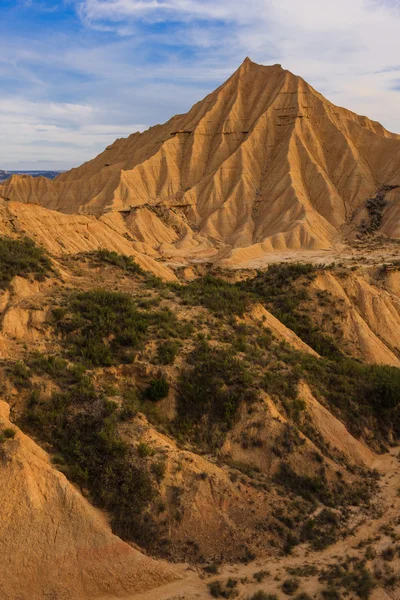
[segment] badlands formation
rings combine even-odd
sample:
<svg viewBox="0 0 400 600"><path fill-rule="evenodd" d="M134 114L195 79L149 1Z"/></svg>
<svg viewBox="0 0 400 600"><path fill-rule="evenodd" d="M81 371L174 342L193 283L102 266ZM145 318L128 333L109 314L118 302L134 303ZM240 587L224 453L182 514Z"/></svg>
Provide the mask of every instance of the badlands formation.
<svg viewBox="0 0 400 600"><path fill-rule="evenodd" d="M186 113L147 130L116 141L95 159L54 179L14 175L0 184L0 600L194 600L220 598L247 600L367 600L400 599L400 138L377 123L331 104L305 81L276 65L265 68L246 59L229 80Z"/></svg>
<svg viewBox="0 0 400 600"><path fill-rule="evenodd" d="M87 227L89 237L98 228L99 244L104 244L105 231L117 232L130 240L131 251L177 263L205 261L221 266L255 266L296 253L322 260L340 251L357 238L377 233L388 238L400 238L400 136L388 132L378 123L332 104L303 80L278 66L260 66L247 58L237 71L220 87L194 106L187 114L176 116L166 123L115 141L94 159L51 180L14 175L0 186L0 196L11 203L32 203L74 218L57 215L61 228L67 229L65 246L72 249L74 245L68 234L73 227ZM49 226L50 237L56 226L54 213L42 214L39 219Z"/></svg>

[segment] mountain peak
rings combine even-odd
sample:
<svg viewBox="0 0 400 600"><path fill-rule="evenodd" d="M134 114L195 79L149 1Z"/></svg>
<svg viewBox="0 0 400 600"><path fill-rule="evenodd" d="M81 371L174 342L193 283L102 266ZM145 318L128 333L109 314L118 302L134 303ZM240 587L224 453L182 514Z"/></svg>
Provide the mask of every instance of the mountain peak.
<svg viewBox="0 0 400 600"><path fill-rule="evenodd" d="M282 65L278 63L271 65L265 65L258 63L257 63L252 60L247 56L242 63L239 68L240 69L244 67L255 67L261 69L266 69L277 68L282 69Z"/></svg>
<svg viewBox="0 0 400 600"><path fill-rule="evenodd" d="M188 114L178 115L164 124L115 142L96 158L52 181L41 178L35 181L28 177L11 178L0 186L0 196L17 201L41 203L47 208L68 213L85 212L100 214L111 211L125 214L137 240L149 251L164 256L215 256L222 243L231 253L231 263L259 259L269 252L300 250L318 250L331 248L349 223L349 214L359 221L350 224L357 233L361 220L369 221L368 211L363 209L366 200L377 193L377 183L386 186L397 185L400 160L400 136L387 132L381 125L331 104L301 78L277 64L269 66L260 65L246 57L239 69L220 87L192 107ZM399 237L400 203L394 190L396 207L382 213L381 230L385 235ZM163 212L159 215L149 210L148 206L158 206Z"/></svg>

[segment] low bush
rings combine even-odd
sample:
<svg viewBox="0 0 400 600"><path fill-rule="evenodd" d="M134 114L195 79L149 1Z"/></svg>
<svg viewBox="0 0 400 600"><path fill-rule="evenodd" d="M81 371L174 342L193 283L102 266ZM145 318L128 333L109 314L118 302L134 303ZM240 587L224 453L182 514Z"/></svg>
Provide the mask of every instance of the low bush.
<svg viewBox="0 0 400 600"><path fill-rule="evenodd" d="M298 579L294 578L292 578L285 580L282 584L282 591L288 595L292 595L298 590L300 583Z"/></svg>
<svg viewBox="0 0 400 600"><path fill-rule="evenodd" d="M6 428L3 430L3 434L6 439L12 439L14 438L16 434L16 430L12 428Z"/></svg>
<svg viewBox="0 0 400 600"><path fill-rule="evenodd" d="M175 340L167 340L159 343L157 350L157 355L156 357L157 363L164 365L172 365L182 345L179 341Z"/></svg>
<svg viewBox="0 0 400 600"><path fill-rule="evenodd" d="M154 402L157 402L164 398L168 396L169 391L170 387L168 382L164 375L161 374L151 380L148 387L145 391L145 398L146 398Z"/></svg>
<svg viewBox="0 0 400 600"><path fill-rule="evenodd" d="M171 338L179 336L185 337L193 333L190 323L178 321L175 314L170 309L150 310L140 310L132 297L128 294L98 289L73 295L68 299L66 311L53 311L57 329L64 335L64 341L69 345L69 356L90 366L109 366L114 364L129 363L133 358L133 352L143 345L150 336Z"/></svg>
<svg viewBox="0 0 400 600"><path fill-rule="evenodd" d="M278 596L275 594L267 593L263 591L259 590L261 591L258 591L249 598L249 600L278 600Z"/></svg>
<svg viewBox="0 0 400 600"><path fill-rule="evenodd" d="M297 335L320 355L336 358L343 355L333 339L324 333L313 323L308 315L301 308L303 303L310 299L308 288L309 284L316 276L319 268L309 264L294 263L290 264L283 263L269 266L268 270L251 279L236 284L241 290L250 294L264 304L281 322L294 331Z"/></svg>
<svg viewBox="0 0 400 600"><path fill-rule="evenodd" d="M302 541L306 541L310 542L312 549L317 551L323 549L336 542L338 538L340 527L340 523L338 515L330 510L324 509L316 516L306 521L302 529L301 535Z"/></svg>
<svg viewBox="0 0 400 600"><path fill-rule="evenodd" d="M238 593L237 589L237 580L230 578L225 582L219 581L215 581L208 584L209 591L211 596L215 598L223 598L228 599L237 597Z"/></svg>

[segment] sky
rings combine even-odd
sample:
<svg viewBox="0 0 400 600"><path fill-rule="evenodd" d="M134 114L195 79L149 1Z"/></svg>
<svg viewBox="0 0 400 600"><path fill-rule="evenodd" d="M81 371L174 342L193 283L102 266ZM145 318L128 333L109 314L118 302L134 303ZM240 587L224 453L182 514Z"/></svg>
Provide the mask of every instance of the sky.
<svg viewBox="0 0 400 600"><path fill-rule="evenodd" d="M268 65L277 63L301 76L333 102L379 121L389 130L400 133L400 0L0 0L0 169L68 169L94 157L115 139L163 122L175 114L184 112L228 78L248 55L255 62Z"/></svg>

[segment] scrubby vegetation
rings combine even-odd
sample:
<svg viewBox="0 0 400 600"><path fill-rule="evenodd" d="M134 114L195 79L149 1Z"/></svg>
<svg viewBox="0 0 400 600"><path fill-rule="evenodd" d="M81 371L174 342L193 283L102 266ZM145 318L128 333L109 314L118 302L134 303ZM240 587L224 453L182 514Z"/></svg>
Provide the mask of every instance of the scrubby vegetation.
<svg viewBox="0 0 400 600"><path fill-rule="evenodd" d="M106 509L111 513L114 531L126 539L141 540L147 535L142 527L141 515L154 495L154 488L148 471L137 464L130 448L120 436L118 424L123 416L123 409L97 391L86 373L80 367L70 366L60 359L35 355L30 363L36 372L51 374L61 388L61 392L54 392L49 399L42 399L40 393L33 387L23 423L27 429L49 444L57 454L61 456L68 476L82 487L87 488L94 503ZM151 523L147 522L147 530L151 532Z"/></svg>
<svg viewBox="0 0 400 600"><path fill-rule="evenodd" d="M196 306L197 305L202 305L219 317L235 315L242 315L251 303L252 299L250 295L239 287L209 274L185 285L173 284L171 286L174 291L180 296L185 304Z"/></svg>
<svg viewBox="0 0 400 600"><path fill-rule="evenodd" d="M301 365L305 378L316 391L340 417L345 420L349 430L359 437L364 427L375 432L377 438L382 444L386 443L390 436L390 432L394 432L396 436L400 436L400 370L394 367L378 365L366 365L351 359L333 360L319 359L309 356L303 355L301 359Z"/></svg>
<svg viewBox="0 0 400 600"><path fill-rule="evenodd" d="M159 375L151 380L145 392L145 397L154 402L156 402L168 396L169 388L169 384L167 380L163 374L159 374Z"/></svg>
<svg viewBox="0 0 400 600"><path fill-rule="evenodd" d="M237 580L230 578L225 582L219 581L215 581L209 584L208 586L210 594L213 598L223 598L227 599L234 598L238 596L237 584Z"/></svg>
<svg viewBox="0 0 400 600"><path fill-rule="evenodd" d="M106 249L100 249L89 254L89 257L97 263L104 263L115 266L123 270L133 274L138 274L146 276L147 274L134 260L131 256L121 255L114 251L110 251Z"/></svg>
<svg viewBox="0 0 400 600"><path fill-rule="evenodd" d="M245 402L250 403L256 400L259 392L252 386L254 382L250 371L243 361L235 357L232 351L214 347L204 340L200 340L188 359L189 367L182 371L178 380L177 418L176 425L179 431L190 437L199 443L205 443L212 447L218 447L223 441L224 435L233 425L239 405Z"/></svg>
<svg viewBox="0 0 400 600"><path fill-rule="evenodd" d="M359 227L359 233L358 237L365 235L371 235L377 231L381 227L384 211L388 204L386 198L386 194L392 190L397 188L400 186L390 185L383 185L374 196L369 198L364 204L368 214L368 219L363 219Z"/></svg>
<svg viewBox="0 0 400 600"><path fill-rule="evenodd" d="M57 455L57 466L97 504L110 512L114 530L125 538L154 545L158 539L164 555L169 552L163 534L184 516L183 485L159 485L183 467L178 464L173 466L151 440L143 435L143 414L163 434L175 438L178 448L208 454L228 468L230 480L239 489L248 486L267 496L273 488L279 504L267 521L256 526L274 540L281 553L288 554L299 544L306 541L316 551L336 541L345 531L347 505L363 505L376 481L370 474L346 464L344 457L327 443L312 421L306 396L302 397L300 383L307 383L316 398L342 421L358 437L374 441L376 449L384 449L400 432L400 370L391 367L367 366L345 356L311 319L304 307L310 302L308 286L318 271L309 265L278 265L250 280L235 285L209 275L187 285L150 284L129 258L102 251L94 258L138 277L124 277L124 293L98 289L68 293L61 291L50 321L56 333L52 356L26 353L24 361L6 363L4 370L22 397L30 397L22 425ZM325 357L320 358L294 350L259 323L238 319L259 302L264 305ZM273 478L248 461L252 452L263 453L271 455ZM230 431L234 448L236 443L246 457L241 463L232 456L232 462L220 450ZM234 597L237 588L214 582L212 590L221 597ZM182 550L196 559L201 555L195 544ZM266 394L272 399L281 416L273 416ZM244 431L234 426L244 417L250 425ZM245 549L243 561L254 558L253 547ZM207 472L195 477L195 485L208 478ZM254 573L255 581L262 582L265 572ZM287 498L287 509L281 509L279 498ZM301 456L312 463L311 469L305 469ZM293 571L288 582L300 575ZM313 450L304 435L316 445ZM265 424L270 425L271 442ZM333 587L327 580L327 591ZM338 471L331 468L334 460Z"/></svg>
<svg viewBox="0 0 400 600"><path fill-rule="evenodd" d="M320 355L336 358L342 356L341 352L333 338L323 333L312 321L310 317L302 308L302 304L310 299L308 289L310 282L317 276L318 268L312 265L295 263L293 264L282 264L270 265L267 271L260 274L254 278L245 281L239 284L240 289L253 295L268 308L270 312L289 328L293 330L299 337Z"/></svg>
<svg viewBox="0 0 400 600"><path fill-rule="evenodd" d="M15 276L19 276L23 277L32 276L37 280L42 281L52 270L51 262L43 249L39 247L29 238L15 239L2 236L0 239L0 288L4 290Z"/></svg>
<svg viewBox="0 0 400 600"><path fill-rule="evenodd" d="M328 588L324 594L324 598L336 598L331 593L334 589L337 593L341 589L348 593L352 592L358 596L361 600L368 600L373 590L376 586L376 581L371 573L366 566L365 562L355 558L349 558L341 561L340 563L331 565L321 573L319 580L328 583Z"/></svg>
<svg viewBox="0 0 400 600"><path fill-rule="evenodd" d="M259 590L261 591L258 591L249 598L249 600L278 600L278 596L275 594L267 593L263 591Z"/></svg>
<svg viewBox="0 0 400 600"><path fill-rule="evenodd" d="M137 304L131 296L127 294L98 289L92 291L79 293L69 298L66 309L57 309L53 311L58 330L63 334L69 349L69 356L84 363L88 366L109 366L115 364L132 362L134 352L150 335L150 330L155 330L157 336L161 337L165 336L172 337L180 336L185 337L190 334L191 328L186 324L178 321L174 313L167 309L153 310L139 309Z"/></svg>
<svg viewBox="0 0 400 600"><path fill-rule="evenodd" d="M14 438L16 434L16 433L15 429L11 428L5 428L2 432L0 429L0 443L4 443L6 440L10 440Z"/></svg>

